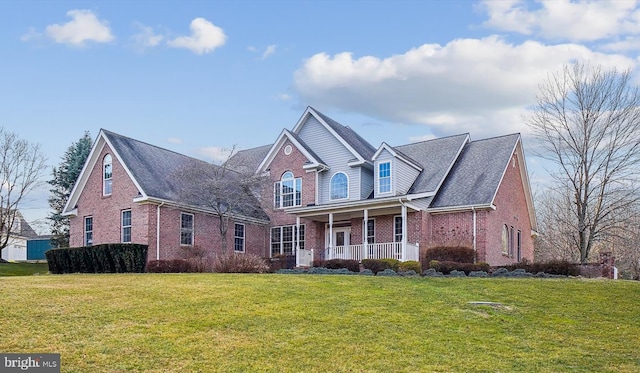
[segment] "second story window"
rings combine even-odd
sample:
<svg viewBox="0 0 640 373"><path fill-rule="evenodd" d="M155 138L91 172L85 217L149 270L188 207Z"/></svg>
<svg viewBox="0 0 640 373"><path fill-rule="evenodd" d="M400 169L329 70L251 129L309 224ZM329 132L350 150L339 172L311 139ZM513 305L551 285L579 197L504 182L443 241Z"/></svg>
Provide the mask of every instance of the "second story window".
<svg viewBox="0 0 640 373"><path fill-rule="evenodd" d="M112 156L108 153L103 160L103 195L108 196L106 195L111 195L112 191Z"/></svg>
<svg viewBox="0 0 640 373"><path fill-rule="evenodd" d="M391 192L391 162L385 162L378 165L378 193L387 193Z"/></svg>
<svg viewBox="0 0 640 373"><path fill-rule="evenodd" d="M274 184L274 207L279 208L301 206L301 199L302 187L301 178L295 178L292 172L288 171L282 175L281 180Z"/></svg>
<svg viewBox="0 0 640 373"><path fill-rule="evenodd" d="M330 195L331 199L344 199L348 198L348 179L345 173L339 172L334 175L331 179L330 184Z"/></svg>

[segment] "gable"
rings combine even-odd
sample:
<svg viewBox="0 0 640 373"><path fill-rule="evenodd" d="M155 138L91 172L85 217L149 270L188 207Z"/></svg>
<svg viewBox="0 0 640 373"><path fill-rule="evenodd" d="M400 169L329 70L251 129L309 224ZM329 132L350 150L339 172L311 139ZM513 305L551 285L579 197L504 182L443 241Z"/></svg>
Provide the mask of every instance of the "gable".
<svg viewBox="0 0 640 373"><path fill-rule="evenodd" d="M288 144L295 147L307 160L307 162L304 167L309 170L316 169L324 169L326 166L319 156L298 136L284 129L274 143L269 149L257 168L255 172L265 172L281 150Z"/></svg>

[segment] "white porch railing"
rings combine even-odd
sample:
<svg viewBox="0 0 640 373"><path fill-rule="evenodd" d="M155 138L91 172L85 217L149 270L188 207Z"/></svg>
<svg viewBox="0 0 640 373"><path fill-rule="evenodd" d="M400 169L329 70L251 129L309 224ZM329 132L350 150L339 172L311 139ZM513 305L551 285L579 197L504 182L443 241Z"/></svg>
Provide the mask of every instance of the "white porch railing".
<svg viewBox="0 0 640 373"><path fill-rule="evenodd" d="M405 252L403 258L402 246L402 242L390 242L388 243L361 244L329 247L325 251L325 260L336 259L348 259L360 261L364 259L377 259L392 258L404 261L412 260L419 261L419 246L407 243Z"/></svg>

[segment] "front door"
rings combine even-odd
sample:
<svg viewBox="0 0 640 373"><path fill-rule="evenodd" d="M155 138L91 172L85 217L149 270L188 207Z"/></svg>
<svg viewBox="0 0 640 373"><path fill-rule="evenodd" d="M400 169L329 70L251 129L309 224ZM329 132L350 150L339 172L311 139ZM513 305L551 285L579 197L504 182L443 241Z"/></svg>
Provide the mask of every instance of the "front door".
<svg viewBox="0 0 640 373"><path fill-rule="evenodd" d="M332 239L333 246L332 250L334 255L341 258L348 252L348 247L350 244L350 235L351 227L341 227L339 228L334 228L333 231L333 241ZM329 246L329 242L328 237L329 233L327 231L327 246Z"/></svg>

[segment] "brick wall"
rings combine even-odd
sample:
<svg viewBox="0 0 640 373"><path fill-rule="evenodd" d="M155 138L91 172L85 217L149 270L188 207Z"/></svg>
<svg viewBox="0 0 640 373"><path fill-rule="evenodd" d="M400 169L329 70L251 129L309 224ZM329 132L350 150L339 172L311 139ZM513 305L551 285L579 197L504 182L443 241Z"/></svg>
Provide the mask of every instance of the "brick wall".
<svg viewBox="0 0 640 373"><path fill-rule="evenodd" d="M155 260L157 255L157 204L134 204L133 199L138 196L139 191L106 143L95 165L91 171L87 183L78 200L78 216L70 219L70 243L71 247L84 245L84 217L93 216L93 244L121 242L121 211L128 209L132 210L132 243L149 244L148 260ZM184 258L187 253L184 246L180 246L180 217L182 211L165 205L160 208L160 259ZM222 252L221 236L218 227L219 222L217 216L194 212L194 245L205 250L207 257ZM264 257L268 255L268 226L245 223L245 252ZM102 196L102 160L106 154L112 154L112 195ZM233 251L234 222L231 222L227 234L227 252Z"/></svg>

